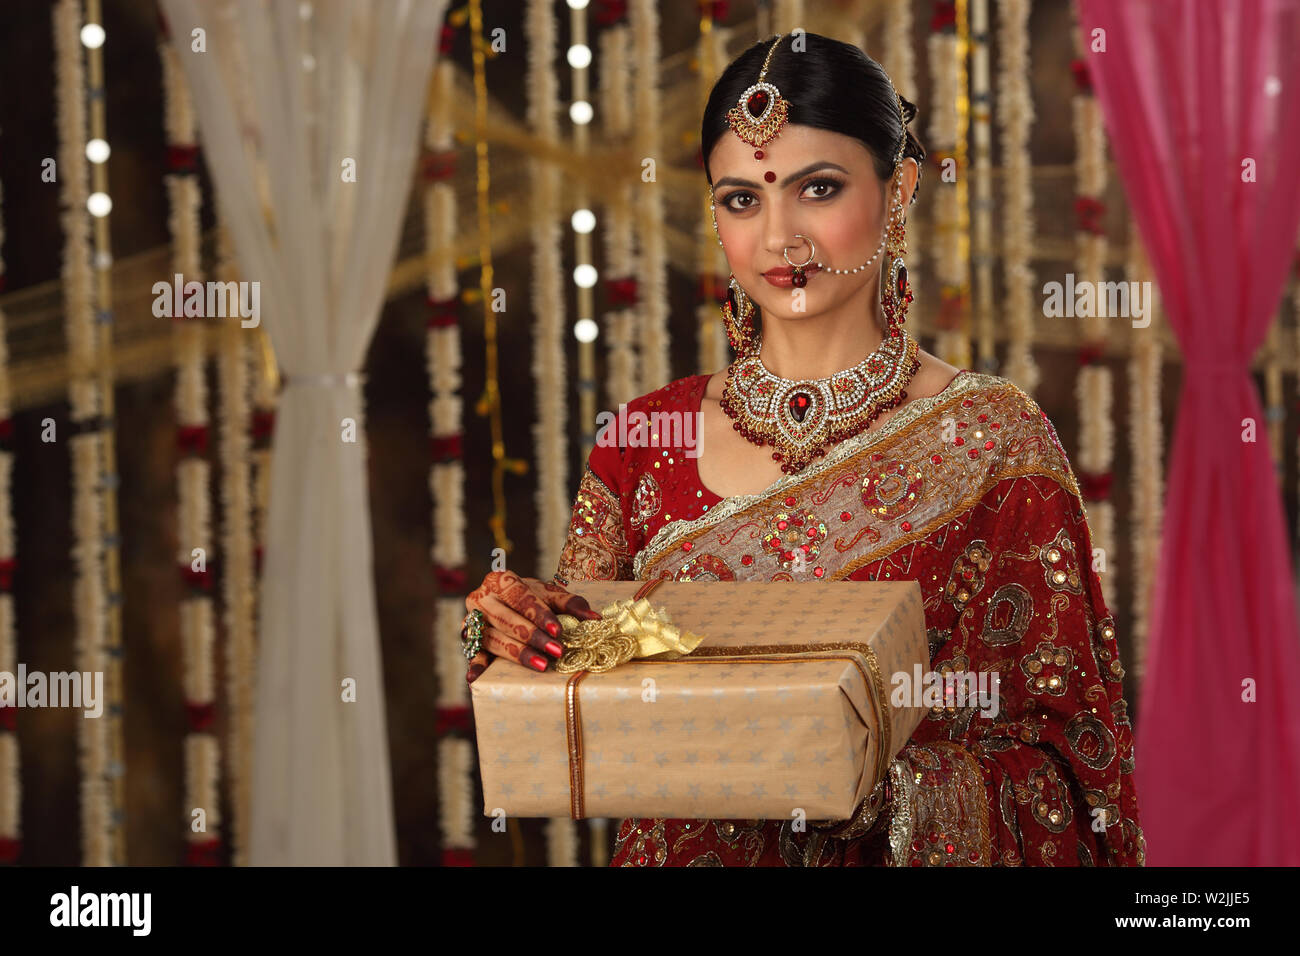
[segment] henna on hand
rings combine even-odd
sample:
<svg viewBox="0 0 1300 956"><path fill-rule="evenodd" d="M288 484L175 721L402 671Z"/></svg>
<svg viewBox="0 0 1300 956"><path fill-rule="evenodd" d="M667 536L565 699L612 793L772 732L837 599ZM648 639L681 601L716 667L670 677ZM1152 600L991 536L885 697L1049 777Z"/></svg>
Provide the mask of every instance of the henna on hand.
<svg viewBox="0 0 1300 956"><path fill-rule="evenodd" d="M473 599L485 613L490 613L489 606L495 609L505 608L510 613L498 614L502 628L515 633L521 641L528 642L531 635L527 622L554 638L560 635L559 622L544 600L532 590L528 582L534 579L523 579L511 571L489 572L480 586L467 599L467 606Z"/></svg>

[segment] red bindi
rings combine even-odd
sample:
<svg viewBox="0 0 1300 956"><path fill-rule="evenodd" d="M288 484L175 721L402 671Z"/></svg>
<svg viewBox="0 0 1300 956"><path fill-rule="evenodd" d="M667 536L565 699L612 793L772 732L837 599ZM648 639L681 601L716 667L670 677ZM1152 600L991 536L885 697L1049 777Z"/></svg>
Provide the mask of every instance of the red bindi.
<svg viewBox="0 0 1300 956"><path fill-rule="evenodd" d="M766 181L770 183L775 181L776 177L775 173L770 170L766 172L764 177Z"/></svg>

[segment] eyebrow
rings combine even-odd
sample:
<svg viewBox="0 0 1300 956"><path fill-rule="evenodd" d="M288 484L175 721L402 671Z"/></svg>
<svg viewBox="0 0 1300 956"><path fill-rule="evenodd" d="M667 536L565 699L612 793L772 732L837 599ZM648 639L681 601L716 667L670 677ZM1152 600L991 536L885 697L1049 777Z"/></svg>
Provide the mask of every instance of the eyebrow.
<svg viewBox="0 0 1300 956"><path fill-rule="evenodd" d="M850 171L841 166L832 162L823 161L812 164L788 176L779 183L779 188L785 188L797 180L811 173L824 168L834 169L848 175ZM714 189L730 185L762 189L761 185L753 181L741 179L736 177L725 177L714 182Z"/></svg>

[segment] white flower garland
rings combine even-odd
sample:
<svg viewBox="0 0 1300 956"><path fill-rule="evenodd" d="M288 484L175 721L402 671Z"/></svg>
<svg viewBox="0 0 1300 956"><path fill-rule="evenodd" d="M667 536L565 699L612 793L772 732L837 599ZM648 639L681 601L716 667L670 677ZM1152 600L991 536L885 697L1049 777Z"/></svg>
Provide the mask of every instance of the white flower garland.
<svg viewBox="0 0 1300 956"><path fill-rule="evenodd" d="M637 305L609 309L604 315L603 336L607 344L606 399L612 407L629 402L643 391L639 388L636 331ZM636 262L634 250L634 184L627 180L617 186L619 202L610 203L605 212L606 221L603 233L607 274L611 280L636 281ZM628 143L631 132L631 101L628 71L621 69L607 69L600 72L600 112L607 137L621 143ZM608 64L627 64L629 54L629 29L626 23L618 23L601 32L599 42L601 62Z"/></svg>
<svg viewBox="0 0 1300 956"><path fill-rule="evenodd" d="M643 392L661 387L670 380L668 325L669 304L667 282L668 265L664 225L665 215L664 190L657 175L665 170L656 170L656 183L637 183L641 258L639 275L640 387ZM662 129L660 118L663 92L660 80L659 12L655 0L630 0L628 7L634 50L634 149L638 164L648 157L660 165L665 161L660 140Z"/></svg>
<svg viewBox="0 0 1300 956"><path fill-rule="evenodd" d="M1151 324L1146 328L1132 330L1132 350L1128 362L1129 440L1132 463L1131 549L1133 565L1133 612L1134 674L1140 685L1144 673L1150 622L1150 611L1163 517L1164 475L1160 393L1163 355L1156 304L1152 301L1148 306ZM1131 281L1152 281L1151 270L1135 224L1131 219L1126 272Z"/></svg>
<svg viewBox="0 0 1300 956"><path fill-rule="evenodd" d="M889 0L885 15L882 56L878 58L893 81L897 91L910 100L917 101L916 59L912 39L913 23L912 0ZM906 225L908 244L907 266L910 274L920 276L920 267L924 260L925 237L917 211L921 208L920 202L907 214ZM859 35L854 42L865 50L865 41ZM936 189L927 182L926 189L931 193Z"/></svg>
<svg viewBox="0 0 1300 956"><path fill-rule="evenodd" d="M928 39L933 105L928 134L933 145L937 169L932 202L933 207L935 274L942 287L940 308L964 295L969 279L962 222L960 189L967 173L966 169L957 168L957 183L943 182L943 160L951 158L960 165L958 157L959 118L957 104L959 89L959 39L954 33L934 32ZM969 341L959 324L951 329L937 327L935 351L940 359L958 367L969 367Z"/></svg>
<svg viewBox="0 0 1300 956"><path fill-rule="evenodd" d="M79 33L83 24L80 0L58 0L52 12L57 76L57 120L62 220L65 239L62 267L66 340L68 345L70 417L75 426L88 427L101 412L101 398L93 370L97 352L92 300L88 174L85 152L86 135L85 70ZM103 469L102 434L98 429L84 431L71 437L74 592L76 670L93 673L106 671L105 643L107 600L104 585L103 537L105 525L99 477ZM82 862L88 866L107 866L112 862L112 820L107 782L108 754L107 720L78 720Z"/></svg>
<svg viewBox="0 0 1300 956"><path fill-rule="evenodd" d="M972 303L978 355L976 368L989 374L997 371L993 317L994 310L993 297L993 203L991 157L991 107L988 33L989 27L988 0L969 0L969 23L971 62L969 83L971 136L973 147L970 178L974 188L972 233L974 277Z"/></svg>
<svg viewBox="0 0 1300 956"><path fill-rule="evenodd" d="M464 496L465 477L463 460L457 447L462 433L461 371L463 359L459 324L429 322L426 335L426 360L430 391L430 437L456 451L444 460L435 454L430 466L429 485L433 504L431 556L436 569L464 569L466 565ZM445 734L438 739L439 826L444 863L466 860L474 848L474 789L475 763L472 743L465 735ZM463 596L440 589L435 612L432 642L437 688L436 706L440 715L467 715L470 704L458 631L465 611ZM431 256L434 250L452 248L457 234L455 189L450 182L431 182L424 190L426 262L430 263L426 279L426 293L433 302L453 302L460 296L455 258ZM450 116L455 80L454 62L442 55L435 68L433 93L425 133L426 154L439 163L455 148L454 124Z"/></svg>
<svg viewBox="0 0 1300 956"><path fill-rule="evenodd" d="M533 331L532 362L537 418L533 426L537 483L535 498L538 521L538 563L547 575L557 566L567 530L571 501L567 492L568 450L566 410L570 384L566 378L565 341L568 323L564 292L563 235L560 219L561 203L561 172L552 164L534 156L529 161L535 212L531 228L532 251ZM544 0L530 0L526 16L527 31L528 121L534 134L547 141L558 141L558 78L555 72L556 28L552 5Z"/></svg>
<svg viewBox="0 0 1300 956"><path fill-rule="evenodd" d="M1035 228L1034 215L1034 174L1029 144L1030 131L1035 115L1030 80L1029 0L1002 0L999 6L999 35L1000 67L997 93L1004 183L1000 221L1006 294L1003 313L1008 327L1008 347L1004 375L1032 394L1040 382L1040 371L1032 352L1033 321L1041 313L1032 263Z"/></svg>
<svg viewBox="0 0 1300 956"><path fill-rule="evenodd" d="M0 864L16 862L20 851L21 830L20 757L16 734L0 727ZM16 557L11 485L13 455L8 449L0 449L0 563L6 565L6 574L12 574ZM11 586L0 592L0 672L15 673L17 668L15 614ZM4 309L0 306L0 422L11 428L12 409L7 344L7 321ZM0 289L6 270L3 254L5 236L3 214L3 189L0 183Z"/></svg>
<svg viewBox="0 0 1300 956"><path fill-rule="evenodd" d="M220 496L222 515L222 554L227 558L222 579L226 638L226 683L229 719L227 753L231 814L229 827L232 864L246 866L251 790L252 729L254 677L253 668L256 631L252 477L249 434L252 350L246 333L235 323L225 323L221 331L217 365L220 401L218 431L222 469ZM233 281L237 274L232 245L226 229L218 229L216 274L220 281Z"/></svg>
<svg viewBox="0 0 1300 956"><path fill-rule="evenodd" d="M700 300L695 309L697 332L697 374L708 374L725 367L729 362L726 334L720 316L720 306L716 293L724 290L728 279L728 268L725 255L714 232L708 196L703 194L696 229L696 260L699 264L697 288ZM701 29L696 55L699 102L704 103L727 61L726 44L731 32L713 23L710 9L701 12Z"/></svg>
<svg viewBox="0 0 1300 956"><path fill-rule="evenodd" d="M180 631L184 695L191 724L185 740L184 819L190 862L212 861L221 840L221 815L219 793L219 744L207 725L215 717L215 610L211 593L191 587L181 603ZM183 452L176 466L178 495L178 562L184 577L200 574L209 580L215 555L211 524L211 469L205 451ZM176 388L174 399L178 429L206 435L211 425L207 408L205 325L202 320L174 318ZM182 282L203 281L199 215L202 198L197 175L168 173L165 178L170 205L169 223L173 253L172 272L183 276ZM162 68L166 140L170 148L195 149L196 133L191 97L173 45L165 36L158 42ZM202 549L205 570L194 570L194 549ZM201 809L206 817L202 830L196 831L192 816ZM229 567L232 557L227 551L225 564Z"/></svg>
<svg viewBox="0 0 1300 956"><path fill-rule="evenodd" d="M1079 369L1076 390L1080 425L1077 469L1096 475L1109 474L1113 465L1114 434L1112 373L1098 358ZM1077 195L1080 199L1101 201L1106 191L1106 136L1099 103L1091 93L1079 90L1072 99L1076 154ZM1085 500L1085 507L1094 549L1102 549L1105 573L1098 572L1112 604L1116 601L1118 576L1112 576L1116 566L1114 506L1112 500ZM1107 241L1104 235L1080 227L1076 232L1078 250L1077 279L1099 284L1104 281ZM1115 319L1099 315L1100 309L1093 309L1094 314L1083 319L1083 341L1088 346L1105 341ZM1077 45L1081 34L1076 22L1074 33ZM1092 555L1080 556L1091 565Z"/></svg>

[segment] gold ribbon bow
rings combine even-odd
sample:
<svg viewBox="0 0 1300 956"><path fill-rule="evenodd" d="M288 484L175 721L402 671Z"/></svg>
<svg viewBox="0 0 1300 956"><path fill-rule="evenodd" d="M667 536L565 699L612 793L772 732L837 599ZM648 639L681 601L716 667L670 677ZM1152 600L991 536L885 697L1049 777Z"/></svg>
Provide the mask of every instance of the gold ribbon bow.
<svg viewBox="0 0 1300 956"><path fill-rule="evenodd" d="M568 614L557 614L562 628L560 639L566 649L553 668L558 673L605 672L632 659L673 659L690 653L705 639L673 624L665 607L655 609L645 597L614 602L601 609L602 620L581 620Z"/></svg>

